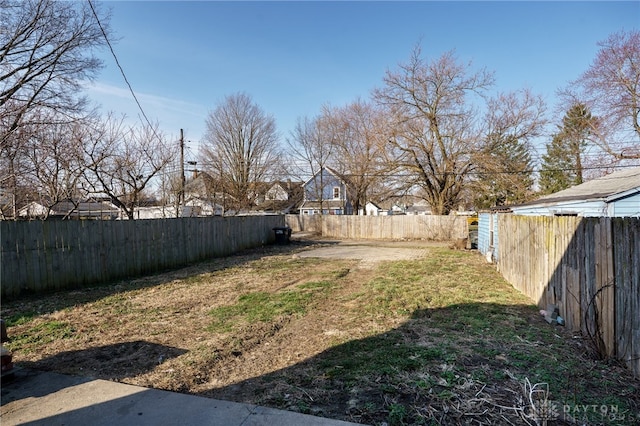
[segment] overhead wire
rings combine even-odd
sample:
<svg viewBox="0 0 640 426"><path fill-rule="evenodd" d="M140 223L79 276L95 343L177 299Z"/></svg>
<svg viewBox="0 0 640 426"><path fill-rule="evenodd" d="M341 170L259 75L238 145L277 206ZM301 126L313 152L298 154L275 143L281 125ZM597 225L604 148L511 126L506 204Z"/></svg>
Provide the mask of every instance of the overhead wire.
<svg viewBox="0 0 640 426"><path fill-rule="evenodd" d="M161 142L163 142L162 138L158 135L154 127L151 123L132 87L110 41L105 29L101 22L93 4L93 0L87 0L93 15L98 25L113 58L142 116L156 138ZM529 169L522 171L498 171L474 172L466 173L469 175L481 175L485 176L492 175L529 174L539 173L542 170L541 169ZM638 165L622 165L610 166L602 166L582 167L582 170L605 170L613 167L617 168L636 167ZM391 173L393 174L375 174L372 176L381 177L408 177L412 175L403 173L399 174ZM578 170L575 168L563 168L559 169L547 169L547 171L557 171L561 172L574 171ZM531 159L540 161L543 154L535 152ZM586 154L583 159L595 158L599 154ZM195 155L190 147L186 148L191 155ZM199 163L200 166L206 166L208 163ZM165 173L171 173L171 171L165 171ZM278 175L286 176L286 174L280 174Z"/></svg>
<svg viewBox="0 0 640 426"><path fill-rule="evenodd" d="M128 79L111 43L94 7L92 0L87 0L93 15L98 25L108 47L123 78L134 100L144 119L156 138L162 143L164 142L157 133L154 127L146 114L131 85Z"/></svg>

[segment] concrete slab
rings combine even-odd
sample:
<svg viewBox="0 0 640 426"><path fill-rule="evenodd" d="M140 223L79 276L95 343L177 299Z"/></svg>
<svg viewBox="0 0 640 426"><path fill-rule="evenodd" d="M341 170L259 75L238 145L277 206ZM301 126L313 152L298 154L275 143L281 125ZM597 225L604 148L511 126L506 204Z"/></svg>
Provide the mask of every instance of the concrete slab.
<svg viewBox="0 0 640 426"><path fill-rule="evenodd" d="M0 422L3 426L20 425L110 426L115 425L186 425L241 426L279 425L286 426L302 425L317 426L349 426L351 423L247 404L235 403L106 381L32 370L23 369L15 373L15 378L9 382L3 380L1 394Z"/></svg>
<svg viewBox="0 0 640 426"><path fill-rule="evenodd" d="M429 249L415 245L410 246L394 243L382 243L372 244L368 242L354 242L346 243L342 242L334 245L311 249L297 253L296 256L335 259L354 259L360 261L360 267L369 268L379 262L384 261L412 260L426 257Z"/></svg>

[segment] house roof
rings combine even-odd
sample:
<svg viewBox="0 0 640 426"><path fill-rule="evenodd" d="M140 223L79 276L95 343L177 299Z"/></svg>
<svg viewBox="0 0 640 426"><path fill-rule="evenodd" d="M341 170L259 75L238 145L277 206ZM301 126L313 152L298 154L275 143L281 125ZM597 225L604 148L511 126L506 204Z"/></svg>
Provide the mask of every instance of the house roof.
<svg viewBox="0 0 640 426"><path fill-rule="evenodd" d="M367 205L371 205L371 206L376 208L377 209L381 209L381 208L377 203L372 201L369 201L365 204Z"/></svg>
<svg viewBox="0 0 640 426"><path fill-rule="evenodd" d="M405 210L409 213L417 212L415 213L422 212L431 212L431 207L427 205L419 205L413 204L415 205L408 206Z"/></svg>
<svg viewBox="0 0 640 426"><path fill-rule="evenodd" d="M214 178L208 173L203 171L198 171L196 176L185 183L185 192L201 192L205 193L210 191L210 189L215 187L218 181Z"/></svg>
<svg viewBox="0 0 640 426"><path fill-rule="evenodd" d="M265 188L263 192L265 193L277 186L281 187L290 196L302 193L302 188L304 184L303 182L295 181L287 180L289 181L284 181L264 182Z"/></svg>
<svg viewBox="0 0 640 426"><path fill-rule="evenodd" d="M353 186L353 182L349 177L337 172L336 170L328 166L324 166L303 183L302 184L303 187L313 181L318 175L324 171L326 171L337 179L343 184L349 187Z"/></svg>
<svg viewBox="0 0 640 426"><path fill-rule="evenodd" d="M33 201L22 207L18 212L19 216L35 215L36 216L43 215L48 211L50 217L71 215L74 216L91 216L108 214L117 216L120 211L117 207L110 203L105 201L60 201L50 207L40 203Z"/></svg>
<svg viewBox="0 0 640 426"><path fill-rule="evenodd" d="M602 177L566 189L517 206L545 205L569 201L588 201L603 200L607 202L629 195L640 192L640 167L634 167L621 170Z"/></svg>
<svg viewBox="0 0 640 426"><path fill-rule="evenodd" d="M76 211L81 213L84 212L119 212L119 209L109 203L101 202L81 202L77 203L77 207L73 202L67 201L59 202L50 209L57 214L66 214L70 212Z"/></svg>

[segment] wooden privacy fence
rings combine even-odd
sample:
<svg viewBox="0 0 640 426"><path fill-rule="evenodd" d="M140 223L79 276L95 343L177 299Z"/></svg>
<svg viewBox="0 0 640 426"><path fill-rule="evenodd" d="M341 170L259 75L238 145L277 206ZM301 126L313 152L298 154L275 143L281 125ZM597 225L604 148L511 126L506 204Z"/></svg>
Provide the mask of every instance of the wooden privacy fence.
<svg viewBox="0 0 640 426"><path fill-rule="evenodd" d="M276 240L272 228L284 225L284 216L217 217L138 220L134 221L37 221L24 222L0 221L1 254L0 259L0 280L2 297L16 296L22 293L95 285L123 278L137 276L183 265L212 257L228 255L243 249L258 246Z"/></svg>
<svg viewBox="0 0 640 426"><path fill-rule="evenodd" d="M468 237L468 229L467 218L462 216L406 215L377 216L335 215L318 215L304 216L286 215L286 223L295 231L305 231L318 232L327 237L345 239L423 239L441 241L448 241Z"/></svg>
<svg viewBox="0 0 640 426"><path fill-rule="evenodd" d="M292 232L305 232L322 233L322 215L299 215L289 214L285 216L285 221L287 225L292 229Z"/></svg>
<svg viewBox="0 0 640 426"><path fill-rule="evenodd" d="M640 218L533 217L505 214L498 216L499 254L498 268L506 279L516 288L537 302L543 309L550 304L556 305L567 326L590 337L601 354L624 361L636 376L640 378Z"/></svg>

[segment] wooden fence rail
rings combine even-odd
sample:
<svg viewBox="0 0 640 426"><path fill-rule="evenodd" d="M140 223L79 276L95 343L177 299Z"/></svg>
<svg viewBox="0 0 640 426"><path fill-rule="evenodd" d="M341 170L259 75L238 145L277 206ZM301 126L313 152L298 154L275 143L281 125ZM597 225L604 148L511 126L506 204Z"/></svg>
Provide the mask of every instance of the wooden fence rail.
<svg viewBox="0 0 640 426"><path fill-rule="evenodd" d="M0 221L0 284L2 297L18 296L23 293L79 287L98 284L181 266L211 257L228 255L243 249L258 246L276 240L272 227L284 226L284 215L274 216L217 217L137 220L133 221L40 221L23 222Z"/></svg>
<svg viewBox="0 0 640 426"><path fill-rule="evenodd" d="M516 288L534 300L543 309L550 304L557 306L568 327L591 337L601 354L624 361L636 376L640 377L640 218L529 217L504 214L498 216L498 268L506 279Z"/></svg>
<svg viewBox="0 0 640 426"><path fill-rule="evenodd" d="M468 225L466 216L403 215L386 216L314 215L306 216L292 215L286 215L286 223L295 231L304 231L317 232L327 237L343 239L423 239L441 241L450 241L460 238L468 238Z"/></svg>

